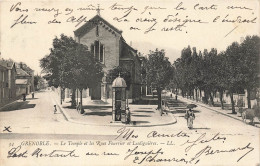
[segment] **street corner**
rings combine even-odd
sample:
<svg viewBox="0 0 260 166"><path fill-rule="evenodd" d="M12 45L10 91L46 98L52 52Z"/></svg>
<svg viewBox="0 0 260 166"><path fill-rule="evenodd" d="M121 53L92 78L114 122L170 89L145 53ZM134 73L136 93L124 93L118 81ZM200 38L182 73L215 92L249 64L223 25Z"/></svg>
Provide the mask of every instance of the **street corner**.
<svg viewBox="0 0 260 166"><path fill-rule="evenodd" d="M162 126L175 124L177 121L173 114L167 111L164 111L161 115L161 113L158 109L157 111L155 106L141 105L129 105L131 117L129 118L131 119L129 124L122 123L121 121L113 121L112 116L112 109L113 108L100 106L101 107L95 106L96 107L90 106L84 106L84 113L81 113L74 108L66 107L60 107L60 111L69 122L76 123L84 125L103 126L118 127L128 126L129 127L143 127Z"/></svg>

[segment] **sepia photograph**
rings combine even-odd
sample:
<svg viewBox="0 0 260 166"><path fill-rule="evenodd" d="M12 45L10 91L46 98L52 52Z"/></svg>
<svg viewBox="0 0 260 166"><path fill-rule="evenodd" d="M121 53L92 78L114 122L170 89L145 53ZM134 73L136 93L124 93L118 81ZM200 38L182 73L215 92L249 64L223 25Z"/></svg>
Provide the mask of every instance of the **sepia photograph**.
<svg viewBox="0 0 260 166"><path fill-rule="evenodd" d="M0 166L128 166L141 165L148 166L174 166L187 165L210 166L260 166L260 53L259 0L238 0L234 1L216 0L138 0L99 1L81 0L19 0L1 0L0 5Z"/></svg>

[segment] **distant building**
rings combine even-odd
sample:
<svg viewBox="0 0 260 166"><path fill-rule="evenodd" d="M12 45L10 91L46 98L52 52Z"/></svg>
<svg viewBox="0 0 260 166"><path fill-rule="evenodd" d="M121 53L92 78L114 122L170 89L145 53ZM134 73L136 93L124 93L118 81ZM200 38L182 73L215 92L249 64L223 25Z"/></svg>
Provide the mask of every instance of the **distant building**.
<svg viewBox="0 0 260 166"><path fill-rule="evenodd" d="M86 23L75 31L74 32L75 36L75 40L79 43L87 45L93 55L97 59L103 64L103 69L105 73L117 66L121 66L127 69L131 74L131 82L128 93L128 97L130 100L138 100L141 96L141 62L137 54L137 50L136 50L126 43L122 35L122 31L118 30L118 29L109 23L98 14ZM112 98L112 91L111 82L107 82L107 78L103 78L100 82L96 87L90 90L91 100L99 100L102 98Z"/></svg>
<svg viewBox="0 0 260 166"><path fill-rule="evenodd" d="M16 67L14 62L7 60L5 60L1 59L0 62L0 106L4 105L16 99L16 87L15 83L16 73Z"/></svg>
<svg viewBox="0 0 260 166"><path fill-rule="evenodd" d="M17 64L17 70L16 81L15 83L17 88L16 89L16 94L17 96L21 96L23 94L27 94L27 95L34 91L34 71L26 65L22 63L18 63L20 64Z"/></svg>

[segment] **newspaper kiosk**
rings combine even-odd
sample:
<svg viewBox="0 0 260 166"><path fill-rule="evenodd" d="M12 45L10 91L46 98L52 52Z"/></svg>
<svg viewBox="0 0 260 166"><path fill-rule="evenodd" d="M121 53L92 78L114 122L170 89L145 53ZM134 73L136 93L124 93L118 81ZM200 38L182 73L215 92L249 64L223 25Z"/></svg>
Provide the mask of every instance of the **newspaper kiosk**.
<svg viewBox="0 0 260 166"><path fill-rule="evenodd" d="M112 120L115 121L120 121L123 123L127 122L126 121L126 87L127 87L126 83L124 79L120 77L120 73L119 76L113 81L112 86L112 93L113 91L112 100Z"/></svg>

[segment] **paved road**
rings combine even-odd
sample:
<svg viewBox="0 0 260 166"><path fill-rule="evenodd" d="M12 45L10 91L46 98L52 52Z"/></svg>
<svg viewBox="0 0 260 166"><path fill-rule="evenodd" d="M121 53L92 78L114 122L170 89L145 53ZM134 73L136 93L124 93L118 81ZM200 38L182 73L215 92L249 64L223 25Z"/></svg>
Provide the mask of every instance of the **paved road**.
<svg viewBox="0 0 260 166"><path fill-rule="evenodd" d="M111 135L111 131L103 130L104 128L99 127L82 125L69 122L65 119L63 114L59 111L54 115L54 109L53 105L57 103L55 93L50 91L35 93L35 98L33 99L28 96L26 101L19 100L11 104L6 107L0 109L0 124L1 134L10 133L6 131L3 131L5 128L10 126L9 130L11 130L13 134L18 133L26 133L28 134L33 133L32 135L33 137L35 133L44 134L42 133L51 134L94 134L90 131L96 130L98 132L95 134L106 135ZM116 134L116 129L114 129L114 130ZM9 138L6 135L5 138Z"/></svg>
<svg viewBox="0 0 260 166"><path fill-rule="evenodd" d="M116 136L120 134L118 131L121 127L97 126L85 125L72 123L66 120L59 110L57 114L53 114L53 105L57 102L54 92L46 91L46 92L35 93L35 99L28 98L26 102L20 100L4 108L0 108L0 138L3 142L9 139L13 140L36 139L45 139L57 140L61 139L66 140L115 140ZM246 164L253 165L259 162L259 128L247 125L239 121L222 115L218 113L199 106L195 110L196 117L193 130L188 130L184 116L185 112L183 103L176 103L174 109L169 111L176 117L177 123L172 125L152 127L139 127L127 128L134 132L132 135L138 135L138 138L130 137L129 140L138 141L156 141L166 149L170 147L165 145L167 141L174 141L174 145L179 145L177 151L183 152L185 147L180 145L185 141L197 139L202 136L206 136L202 138L209 140L215 136L225 138L224 142L217 140L212 140L207 144L215 148L233 149L242 148L248 144L255 149L240 164L244 165ZM214 161L215 164L219 164L224 163L218 157L222 159L233 159L224 164L236 164L236 160L246 152L238 152L233 153L220 154L219 156L205 157L201 163L206 163ZM181 133L179 132L188 134L190 137L167 137L172 134ZM157 133L154 137L147 139L148 135L153 131ZM113 147L119 150L117 151L126 150L123 146ZM12 133L4 130L6 126ZM126 140L121 136L119 140ZM195 152L193 151L188 154L188 156ZM171 149L166 152L172 151Z"/></svg>
<svg viewBox="0 0 260 166"><path fill-rule="evenodd" d="M29 95L26 102L19 100L9 106L0 109L0 125L1 129L0 133L7 133L7 131L2 132L6 127L10 126L12 133L33 133L64 134L62 133L71 134L94 134L89 130L97 129L95 134L106 134L111 133L111 130L116 132L116 129L105 127L91 126L71 123L66 120L61 112L59 110L55 115L53 112L53 105L56 104L57 100L54 93L50 91L40 92L35 94L35 98L31 99ZM253 136L257 136L259 133L259 129L236 120L222 115L218 113L199 106L195 110L196 118L194 122L194 130L200 131L200 132L204 131L213 133L221 131L222 133L235 134L245 134ZM177 123L169 126L157 127L159 129L181 130L185 130L189 131L186 125L186 120L184 119L185 107L182 103L177 103L171 111L177 119ZM141 130L143 128L138 128Z"/></svg>

